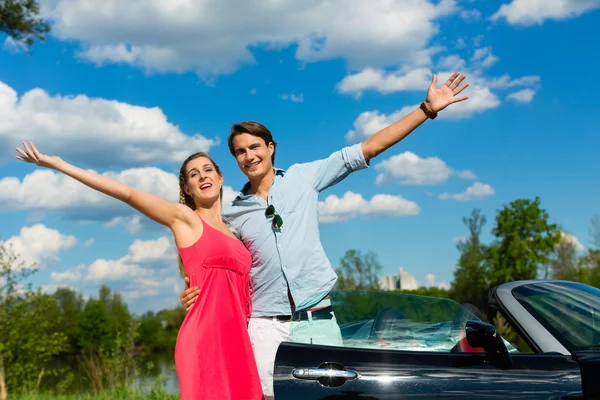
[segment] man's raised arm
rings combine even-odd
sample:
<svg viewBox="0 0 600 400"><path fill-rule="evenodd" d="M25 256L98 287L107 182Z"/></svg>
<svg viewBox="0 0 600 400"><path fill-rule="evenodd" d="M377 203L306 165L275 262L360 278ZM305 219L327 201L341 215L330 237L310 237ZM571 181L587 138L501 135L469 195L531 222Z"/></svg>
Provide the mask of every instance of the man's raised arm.
<svg viewBox="0 0 600 400"><path fill-rule="evenodd" d="M434 74L430 85L427 92L426 99L420 106L405 117L371 136L362 143L362 149L366 161L370 160L402 140L429 118L434 119L438 113L449 105L466 100L468 96L455 97L459 94L468 86L468 83L461 85L465 78L465 74L459 77L460 73L456 72L439 88L437 88L437 75Z"/></svg>

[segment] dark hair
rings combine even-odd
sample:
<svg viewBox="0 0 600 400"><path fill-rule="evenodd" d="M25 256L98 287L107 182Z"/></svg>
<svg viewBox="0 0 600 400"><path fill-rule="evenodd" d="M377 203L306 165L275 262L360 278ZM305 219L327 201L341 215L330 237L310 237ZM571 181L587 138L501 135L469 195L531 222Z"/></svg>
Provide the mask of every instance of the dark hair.
<svg viewBox="0 0 600 400"><path fill-rule="evenodd" d="M219 167L209 155L205 152L198 152L189 156L183 163L180 169L179 176L179 182L180 198L179 202L186 205L192 209L192 210L196 210L196 205L192 197L185 192L184 188L187 183L187 179L186 168L188 163L193 160L198 158L203 157L209 160L213 165L217 173L221 176L223 176ZM187 276L181 256L179 255L178 257L180 273L181 277L183 278ZM220 192L220 200L222 203L223 195L223 189L221 185Z"/></svg>
<svg viewBox="0 0 600 400"><path fill-rule="evenodd" d="M231 132L228 138L228 146L231 153L235 158L235 150L233 146L233 139L238 135L246 133L259 138L263 139L263 140L267 146L271 143L273 143L274 150L271 159L273 166L275 161L276 148L277 144L273 139L272 135L268 128L261 124L257 122L251 121L246 121L233 124L231 128Z"/></svg>

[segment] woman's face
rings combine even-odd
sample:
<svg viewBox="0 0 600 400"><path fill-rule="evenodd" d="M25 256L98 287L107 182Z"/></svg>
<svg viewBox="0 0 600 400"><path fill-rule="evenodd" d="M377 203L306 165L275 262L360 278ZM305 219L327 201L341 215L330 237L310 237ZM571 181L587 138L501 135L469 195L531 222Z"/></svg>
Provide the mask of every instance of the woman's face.
<svg viewBox="0 0 600 400"><path fill-rule="evenodd" d="M188 162L186 166L186 179L185 192L193 198L197 206L202 205L211 207L213 203L219 199L220 191L223 182L223 178L217 171L213 163L207 157L198 157Z"/></svg>

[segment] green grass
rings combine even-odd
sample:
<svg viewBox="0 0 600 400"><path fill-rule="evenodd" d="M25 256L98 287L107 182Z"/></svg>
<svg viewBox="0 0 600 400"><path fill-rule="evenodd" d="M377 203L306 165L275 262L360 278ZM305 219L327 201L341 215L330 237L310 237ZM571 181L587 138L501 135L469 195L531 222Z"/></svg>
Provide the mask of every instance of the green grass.
<svg viewBox="0 0 600 400"><path fill-rule="evenodd" d="M140 389L136 389L128 387L119 387L99 393L97 396L92 393L86 394L58 395L50 394L27 394L12 396L9 395L8 399L11 400L92 400L179 400L179 395L177 394L169 393L163 390L157 389L143 391Z"/></svg>

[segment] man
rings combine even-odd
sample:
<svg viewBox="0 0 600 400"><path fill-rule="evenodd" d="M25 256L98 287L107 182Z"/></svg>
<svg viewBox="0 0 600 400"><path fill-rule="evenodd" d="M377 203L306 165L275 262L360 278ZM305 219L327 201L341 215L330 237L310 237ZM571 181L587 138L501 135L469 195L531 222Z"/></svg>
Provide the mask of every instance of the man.
<svg viewBox="0 0 600 400"><path fill-rule="evenodd" d="M318 344L342 345L341 335L329 302L328 292L333 288L337 277L320 243L318 224L318 196L320 192L342 180L352 172L368 167L370 160L400 141L428 119L434 119L439 111L451 104L466 100L467 96L455 97L467 87L467 83L461 85L465 77L455 73L438 89L435 74L428 89L425 102L407 116L370 137L362 143L347 147L332 154L329 158L308 163L293 165L286 171L274 167L276 144L267 128L257 122L245 122L233 125L228 141L229 148L239 167L249 180L232 204L223 211L223 217L231 229L245 244L252 256L253 309L248 328L256 359L264 393L267 399L273 397L273 371L276 352L282 340ZM186 288L179 297L187 311L196 299L198 289L189 287L186 279Z"/></svg>

